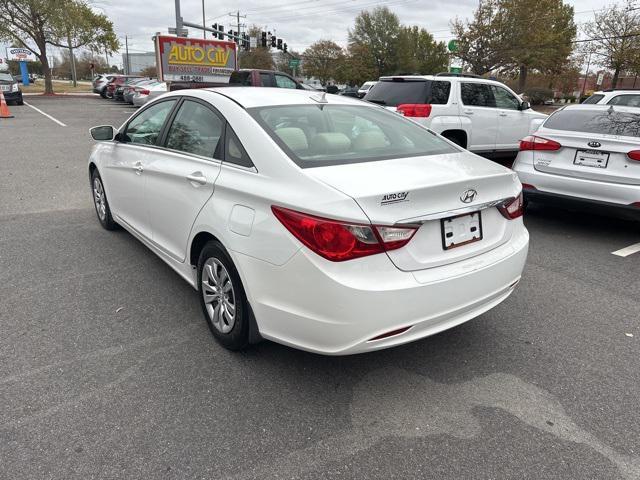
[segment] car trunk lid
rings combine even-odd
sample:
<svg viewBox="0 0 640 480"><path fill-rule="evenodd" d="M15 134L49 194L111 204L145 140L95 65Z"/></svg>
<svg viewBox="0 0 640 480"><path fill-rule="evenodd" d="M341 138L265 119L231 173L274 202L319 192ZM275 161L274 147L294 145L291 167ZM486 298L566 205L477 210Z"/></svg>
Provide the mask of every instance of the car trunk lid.
<svg viewBox="0 0 640 480"><path fill-rule="evenodd" d="M407 271L421 270L451 263L475 256L492 249L508 241L512 233L512 222L503 217L496 207L497 203L518 195L520 186L513 173L499 165L466 152L449 154L417 157L313 168L305 170L311 175L354 199L374 225L416 224L420 227L410 242L402 248L388 252L389 257L399 269ZM467 229L475 226L478 238L456 247L445 247L445 236L448 229ZM454 225L446 220L461 215Z"/></svg>

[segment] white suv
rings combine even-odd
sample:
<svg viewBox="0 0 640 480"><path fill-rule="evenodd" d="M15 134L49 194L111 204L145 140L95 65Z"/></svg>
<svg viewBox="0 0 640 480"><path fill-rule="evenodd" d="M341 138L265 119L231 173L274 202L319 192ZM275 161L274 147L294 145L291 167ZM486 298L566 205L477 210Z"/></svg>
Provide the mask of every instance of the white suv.
<svg viewBox="0 0 640 480"><path fill-rule="evenodd" d="M461 146L477 153L514 152L518 150L520 140L535 131L548 115L533 111L528 102L524 101L508 87L500 82L469 76L439 75L433 76L399 76L381 77L378 83L369 90L363 100L379 104L396 111L429 128Z"/></svg>
<svg viewBox="0 0 640 480"><path fill-rule="evenodd" d="M640 107L640 90L625 90L607 89L609 90L598 91L594 93L582 103L585 104L602 104L623 106L636 107Z"/></svg>

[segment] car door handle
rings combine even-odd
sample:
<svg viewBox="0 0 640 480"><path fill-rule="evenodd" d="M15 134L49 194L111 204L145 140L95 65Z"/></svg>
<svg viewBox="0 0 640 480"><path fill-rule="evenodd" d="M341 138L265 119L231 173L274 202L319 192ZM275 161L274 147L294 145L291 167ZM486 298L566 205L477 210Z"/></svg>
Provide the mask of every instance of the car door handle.
<svg viewBox="0 0 640 480"><path fill-rule="evenodd" d="M203 174L199 172L195 172L191 174L186 176L186 179L193 184L206 185L207 181L206 177L202 175Z"/></svg>
<svg viewBox="0 0 640 480"><path fill-rule="evenodd" d="M470 115L474 114L473 113L473 111L471 110L464 110L464 113Z"/></svg>
<svg viewBox="0 0 640 480"><path fill-rule="evenodd" d="M132 167L136 174L141 175L144 170L144 169L141 162L136 162L133 167Z"/></svg>

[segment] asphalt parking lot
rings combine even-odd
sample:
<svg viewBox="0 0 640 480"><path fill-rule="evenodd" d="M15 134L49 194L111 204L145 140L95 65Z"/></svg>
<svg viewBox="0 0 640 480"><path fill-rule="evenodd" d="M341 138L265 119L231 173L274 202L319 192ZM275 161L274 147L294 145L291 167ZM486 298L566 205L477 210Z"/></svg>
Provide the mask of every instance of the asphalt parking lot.
<svg viewBox="0 0 640 480"><path fill-rule="evenodd" d="M531 235L529 259L521 284L507 301L480 317L450 331L399 348L349 357L324 357L265 342L239 354L227 351L215 343L202 317L195 292L165 264L125 231L107 232L100 227L91 202L86 163L92 143L87 128L101 124L120 125L134 110L129 106L96 98L27 98L28 105L10 108L16 118L0 120L0 479L181 478L281 478L596 479L640 479L640 253L622 257L611 253L640 241L640 223L585 211L532 205L525 219Z"/></svg>

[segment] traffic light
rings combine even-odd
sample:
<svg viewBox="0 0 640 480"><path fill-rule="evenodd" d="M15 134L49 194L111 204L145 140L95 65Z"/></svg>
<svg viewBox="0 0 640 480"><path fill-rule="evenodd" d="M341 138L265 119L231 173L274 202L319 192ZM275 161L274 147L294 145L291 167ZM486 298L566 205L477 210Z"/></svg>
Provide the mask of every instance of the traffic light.
<svg viewBox="0 0 640 480"><path fill-rule="evenodd" d="M231 41L235 41L234 37L233 39L233 33L235 33L231 30L230 29L227 33L228 37L228 40Z"/></svg>
<svg viewBox="0 0 640 480"><path fill-rule="evenodd" d="M277 41L277 48L278 50L282 50L283 46L283 42L281 38L278 38Z"/></svg>
<svg viewBox="0 0 640 480"><path fill-rule="evenodd" d="M220 40L224 40L224 28L222 24L218 25L218 31L219 29L218 37Z"/></svg>
<svg viewBox="0 0 640 480"><path fill-rule="evenodd" d="M271 47L276 47L276 38L275 36L271 36Z"/></svg>
<svg viewBox="0 0 640 480"><path fill-rule="evenodd" d="M262 32L261 35L261 46L265 48L267 47L267 32Z"/></svg>
<svg viewBox="0 0 640 480"><path fill-rule="evenodd" d="M213 24L212 27L213 30L217 30L212 35L214 39L219 37L217 32L218 28L217 22L216 24Z"/></svg>
<svg viewBox="0 0 640 480"><path fill-rule="evenodd" d="M288 44L284 43L283 48L283 52L286 53L287 53L287 45Z"/></svg>

